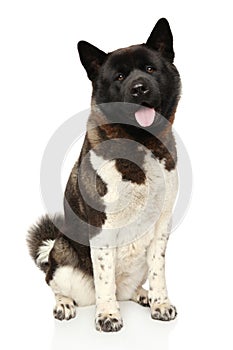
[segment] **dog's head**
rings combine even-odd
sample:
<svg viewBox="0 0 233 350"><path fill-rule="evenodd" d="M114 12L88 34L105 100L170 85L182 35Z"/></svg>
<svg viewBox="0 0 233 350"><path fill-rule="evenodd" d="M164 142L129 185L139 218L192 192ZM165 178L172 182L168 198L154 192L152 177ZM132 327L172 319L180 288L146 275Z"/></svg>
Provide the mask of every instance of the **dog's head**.
<svg viewBox="0 0 233 350"><path fill-rule="evenodd" d="M81 62L86 70L87 74L93 85L93 98L96 104L103 106L109 106L109 103L116 102L123 102L126 107L127 113L119 113L119 122L123 122L127 123L127 118L134 120L135 124L144 127L151 127L157 124L160 115L164 116L167 120L172 119L177 105L180 93L180 80L178 72L173 63L174 56L173 45L173 39L169 24L166 19L160 19L155 26L146 43L117 50L107 54L85 41L79 41L78 48ZM111 119L111 108L106 107L104 111L107 116Z"/></svg>

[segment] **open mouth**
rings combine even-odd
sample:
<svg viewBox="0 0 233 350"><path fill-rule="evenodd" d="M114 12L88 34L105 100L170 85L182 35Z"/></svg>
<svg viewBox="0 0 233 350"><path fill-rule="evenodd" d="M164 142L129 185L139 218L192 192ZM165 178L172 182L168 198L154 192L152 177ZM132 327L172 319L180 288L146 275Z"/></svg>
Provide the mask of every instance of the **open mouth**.
<svg viewBox="0 0 233 350"><path fill-rule="evenodd" d="M135 112L135 117L138 124L143 127L147 127L151 126L154 122L156 117L156 110L152 107L150 106L146 103L142 103L140 108Z"/></svg>

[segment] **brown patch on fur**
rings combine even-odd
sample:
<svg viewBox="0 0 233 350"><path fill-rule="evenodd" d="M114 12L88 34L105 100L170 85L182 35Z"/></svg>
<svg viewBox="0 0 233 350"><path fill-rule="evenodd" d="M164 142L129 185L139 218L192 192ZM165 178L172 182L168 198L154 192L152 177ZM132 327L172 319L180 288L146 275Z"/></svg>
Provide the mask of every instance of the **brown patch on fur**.
<svg viewBox="0 0 233 350"><path fill-rule="evenodd" d="M160 133L160 139L153 137L148 137L143 144L149 149L150 149L155 157L161 161L164 159L165 161L165 166L166 170L170 171L174 169L176 165L177 159L177 154L175 145L175 141L171 128L171 126L168 126L164 131Z"/></svg>
<svg viewBox="0 0 233 350"><path fill-rule="evenodd" d="M103 141L115 139L122 139L118 146L114 143L114 148L118 147L122 150L124 146L122 142L123 139L130 140L134 140L139 143L150 149L155 157L160 160L165 159L165 168L169 171L175 168L177 160L175 141L172 131L172 124L175 117L176 107L164 128L159 132L157 138L153 135L145 130L136 128L136 127L118 124L109 124L106 117L95 104L95 100L93 97L92 102L92 111L88 121L87 136L91 146L97 147ZM133 170L138 170L138 183L141 183L143 177L141 167L141 161L138 161L139 154L134 158L140 166L139 168ZM130 157L135 151L135 155L140 151L131 149L129 151ZM106 154L110 155L111 151L108 147ZM131 180L136 182L134 173ZM123 169L117 168L120 172ZM133 132L129 132L130 128ZM96 131L90 131L94 129ZM128 175L127 179L129 179Z"/></svg>
<svg viewBox="0 0 233 350"><path fill-rule="evenodd" d="M140 150L138 143L134 142L129 143L129 135L125 131L120 125L115 126L111 128L111 125L104 125L102 130L105 130L107 139L113 142L104 144L100 144L100 150L97 146L95 149L95 153L105 159L114 159L115 161L116 169L121 173L123 181L124 180L132 181L134 183L140 184L144 183L145 179L145 175L143 169L143 165L145 154L144 150ZM116 154L120 154L121 158L116 158Z"/></svg>
<svg viewBox="0 0 233 350"><path fill-rule="evenodd" d="M175 115L175 111L169 118L169 121L172 125L174 123Z"/></svg>
<svg viewBox="0 0 233 350"><path fill-rule="evenodd" d="M129 137L129 135L125 129L120 126L120 124L103 124L105 125L100 125L99 127L102 131L103 132L104 130L107 139L111 139L120 138L124 139L128 138L133 139L132 137Z"/></svg>
<svg viewBox="0 0 233 350"><path fill-rule="evenodd" d="M45 279L48 285L50 282L53 278L55 272L58 266L57 262L52 258L54 257L50 256L49 261L49 266L47 270Z"/></svg>
<svg viewBox="0 0 233 350"><path fill-rule="evenodd" d="M88 139L91 146L91 148L93 148L101 142L102 137L100 136L98 132L98 128L94 127L96 128L92 128L89 130L87 132Z"/></svg>
<svg viewBox="0 0 233 350"><path fill-rule="evenodd" d="M73 268L77 268L83 271L89 275L93 275L93 272L89 246L82 245L79 243L73 241L64 235L60 235L56 240L53 248L50 253L49 260L49 267L46 276L46 282L48 283L52 280L54 273L58 267L63 266L72 266Z"/></svg>
<svg viewBox="0 0 233 350"><path fill-rule="evenodd" d="M76 253L72 246L70 244L68 240L63 236L62 236L58 238L57 238L55 242L54 246L51 252L51 259L55 260L60 266L69 265L76 267L78 266L78 262Z"/></svg>
<svg viewBox="0 0 233 350"><path fill-rule="evenodd" d="M95 105L94 100L92 100L92 112L88 124L87 136L90 143L91 147L95 148L95 153L100 156L107 159L115 159L116 161L116 167L118 171L122 174L122 179L131 181L135 183L140 184L144 183L145 179L145 175L142 169L144 158L145 152L139 150L137 144L132 144L129 148L129 143L126 141L130 139L133 140L135 139L127 133L126 129L119 124L108 124L105 116ZM103 142L108 140L114 140L112 144L106 143L106 152L104 152L104 146ZM117 159L114 154L122 154L123 158ZM98 149L99 144L101 146L101 150Z"/></svg>
<svg viewBox="0 0 233 350"><path fill-rule="evenodd" d="M161 131L159 132L157 138L153 135L145 130L119 124L107 124L106 117L94 106L94 101L92 106L94 110L91 115L89 125L96 128L94 135L98 135L99 144L104 141L113 139L115 140L120 139L118 144L116 143L113 144L113 151L110 147L106 148L106 154L109 157L116 152L118 146L120 154L125 152L125 158L131 159L132 155L135 159L136 164L133 165L132 161L120 159L116 161L118 171L120 171L125 179L130 180L139 184L145 182L145 176L142 170L142 166L145 152L140 153L136 146L129 150L128 151L129 158L127 155L127 149L128 145L127 142L124 151L124 140L133 140L143 145L151 151L155 157L160 160L165 160L165 168L169 171L175 168L177 160L175 141L172 131L172 123L174 120L175 114L175 110L167 123ZM90 142L91 144L95 143L96 153L104 157L103 152L98 152L98 144L96 136L95 140ZM103 124L98 126L98 117Z"/></svg>
<svg viewBox="0 0 233 350"><path fill-rule="evenodd" d="M74 218L74 214L84 222L94 226L95 227L101 227L105 221L106 215L104 211L105 207L100 197L107 193L107 186L96 173L91 164L89 150L92 148L87 135L86 135L80 156L72 171L73 174L77 174L77 181L73 182L74 175L71 176L67 184L65 195L67 202L64 203L65 211L67 235L77 242L79 235L84 238L84 243L88 245L90 232L82 232L88 229L84 224L84 229L80 227L80 223ZM99 210L93 209L95 208L99 208ZM86 235L86 241L84 236L84 235Z"/></svg>
<svg viewBox="0 0 233 350"><path fill-rule="evenodd" d="M106 183L102 180L98 174L96 176L96 189L98 194L102 197L105 195L106 195L107 191L107 187Z"/></svg>
<svg viewBox="0 0 233 350"><path fill-rule="evenodd" d="M126 159L116 159L116 167L118 171L122 174L122 179L125 180L132 181L133 183L142 184L145 182L145 175L142 169L136 164Z"/></svg>

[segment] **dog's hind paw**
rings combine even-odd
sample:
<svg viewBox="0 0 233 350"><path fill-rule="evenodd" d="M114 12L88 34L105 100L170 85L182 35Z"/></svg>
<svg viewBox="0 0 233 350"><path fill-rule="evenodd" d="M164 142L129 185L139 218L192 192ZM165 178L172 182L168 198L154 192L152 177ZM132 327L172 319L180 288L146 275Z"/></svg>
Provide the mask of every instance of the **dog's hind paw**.
<svg viewBox="0 0 233 350"><path fill-rule="evenodd" d="M141 305L145 307L149 307L148 295L148 291L143 288L144 287L139 287L134 294L131 299L132 300Z"/></svg>
<svg viewBox="0 0 233 350"><path fill-rule="evenodd" d="M59 320L61 321L64 320L69 320L75 317L76 315L76 311L75 304L73 300L67 297L61 296L56 296L56 305L53 311L54 317Z"/></svg>

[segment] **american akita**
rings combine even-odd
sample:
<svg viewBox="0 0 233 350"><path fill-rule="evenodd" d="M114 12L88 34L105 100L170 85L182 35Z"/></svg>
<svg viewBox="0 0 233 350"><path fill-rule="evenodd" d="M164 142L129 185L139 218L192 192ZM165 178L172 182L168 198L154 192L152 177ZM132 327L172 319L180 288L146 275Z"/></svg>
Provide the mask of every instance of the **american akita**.
<svg viewBox="0 0 233 350"><path fill-rule="evenodd" d="M176 317L176 309L169 301L165 279L165 254L174 202L177 195L176 148L172 130L172 126L180 94L180 76L174 64L173 37L167 20L162 18L157 22L146 43L117 50L107 54L85 41L78 42L78 49L81 61L93 86L91 111L87 125L87 130L80 156L73 168L65 190L64 209L64 217L55 217L45 216L29 230L28 241L30 252L37 265L46 273L46 281L55 294L56 304L54 311L55 318L61 320L75 318L76 306L96 304L95 326L97 330L108 332L120 330L123 325L118 300L132 300L150 308L152 319L168 321ZM143 290L143 284L149 279L149 291Z"/></svg>

